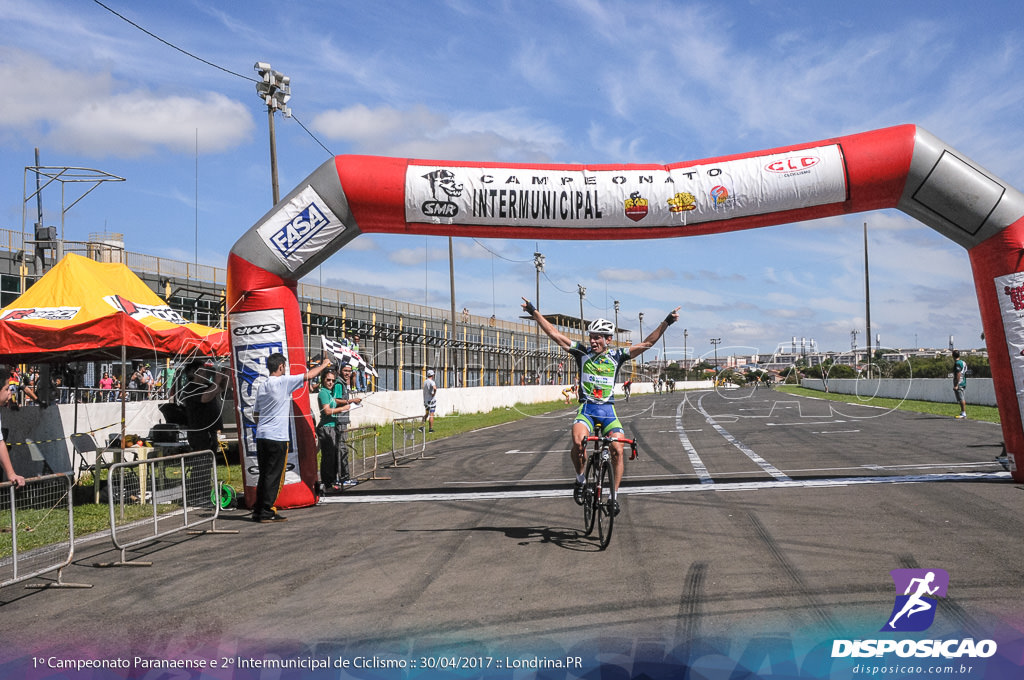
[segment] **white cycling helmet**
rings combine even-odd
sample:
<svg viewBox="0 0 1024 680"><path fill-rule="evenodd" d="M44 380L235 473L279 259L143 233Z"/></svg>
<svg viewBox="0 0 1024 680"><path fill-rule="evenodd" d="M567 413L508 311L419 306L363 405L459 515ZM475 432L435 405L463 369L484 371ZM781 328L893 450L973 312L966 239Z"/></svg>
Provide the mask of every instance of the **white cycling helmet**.
<svg viewBox="0 0 1024 680"><path fill-rule="evenodd" d="M591 322L588 328L588 333L602 335L613 335L615 330L613 322L602 318L598 318Z"/></svg>

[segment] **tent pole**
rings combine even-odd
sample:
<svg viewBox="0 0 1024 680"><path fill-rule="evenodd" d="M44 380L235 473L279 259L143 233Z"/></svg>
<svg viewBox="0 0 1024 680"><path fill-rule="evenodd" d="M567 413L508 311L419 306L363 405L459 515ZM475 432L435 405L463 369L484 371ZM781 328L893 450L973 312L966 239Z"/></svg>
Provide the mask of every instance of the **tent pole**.
<svg viewBox="0 0 1024 680"><path fill-rule="evenodd" d="M120 448L124 449L125 445L126 429L126 409L127 387L127 380L125 375L126 351L126 346L122 343L121 352L121 371L122 375L121 386L121 410L120 433Z"/></svg>

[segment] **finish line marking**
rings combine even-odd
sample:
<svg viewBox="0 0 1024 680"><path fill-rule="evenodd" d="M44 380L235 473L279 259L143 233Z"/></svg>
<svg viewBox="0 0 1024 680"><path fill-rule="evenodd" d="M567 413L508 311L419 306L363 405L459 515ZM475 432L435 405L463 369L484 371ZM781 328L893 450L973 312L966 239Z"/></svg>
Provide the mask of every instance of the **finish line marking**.
<svg viewBox="0 0 1024 680"><path fill-rule="evenodd" d="M724 438L768 474L780 481L790 481L789 477L744 444L715 422L713 418L702 407L703 398L708 395L704 395L698 400L696 408L706 418L708 423ZM681 419L679 423L681 426Z"/></svg>
<svg viewBox="0 0 1024 680"><path fill-rule="evenodd" d="M831 479L795 480L770 480L754 482L716 483L710 484L655 485L620 488L619 493L627 495L644 495L687 492L757 491L767 489L846 487L861 485L894 484L907 484L933 482L1005 481L1012 479L1009 472L993 472L989 473L952 473L917 475L862 477L851 477ZM558 489L448 493L334 496L321 498L320 503L325 504L473 501L570 497L573 491L567 487Z"/></svg>

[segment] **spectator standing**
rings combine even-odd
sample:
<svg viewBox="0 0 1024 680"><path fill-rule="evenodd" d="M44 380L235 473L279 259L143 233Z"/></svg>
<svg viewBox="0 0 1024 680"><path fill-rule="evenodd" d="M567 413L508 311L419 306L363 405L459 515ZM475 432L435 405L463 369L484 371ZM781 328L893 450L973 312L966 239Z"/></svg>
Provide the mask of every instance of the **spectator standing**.
<svg viewBox="0 0 1024 680"><path fill-rule="evenodd" d="M108 402L113 400L112 391L114 387L114 381L109 374L109 372L104 372L99 382L99 386L101 391L101 401Z"/></svg>
<svg viewBox="0 0 1024 680"><path fill-rule="evenodd" d="M287 359L282 353L273 353L267 359L267 368L269 375L257 388L252 414L256 424L257 459L259 470L255 505L252 520L263 523L287 520L284 516L278 513L274 505L282 484L290 439L290 428L292 396L295 391L305 387L306 381L317 376L330 365L330 359L326 358L318 365L300 374L287 374L288 366Z"/></svg>
<svg viewBox="0 0 1024 680"><path fill-rule="evenodd" d="M954 416L958 419L965 419L967 416L966 411L965 392L966 388L967 368L966 364L960 357L960 352L954 349L952 356L954 360L953 379L953 389L955 398L961 408L960 415Z"/></svg>
<svg viewBox="0 0 1024 680"><path fill-rule="evenodd" d="M145 364L140 373L140 388L145 391L142 398L147 399L151 399L155 381L149 364Z"/></svg>
<svg viewBox="0 0 1024 680"><path fill-rule="evenodd" d="M140 366L135 366L128 380L127 388L129 391L129 401L135 401L139 400L142 377L141 368Z"/></svg>
<svg viewBox="0 0 1024 680"><path fill-rule="evenodd" d="M437 386L434 380L435 371L431 369L427 371L427 377L422 387L424 407L425 411L422 422L426 423L429 419L429 434L434 432L433 426L436 407L436 402Z"/></svg>
<svg viewBox="0 0 1024 680"><path fill-rule="evenodd" d="M0 425L0 464L6 476L7 480L13 483L18 487L23 487L25 484L25 478L15 473L10 457L7 445L3 437L2 423ZM10 400L12 396L11 371L6 368L0 368L0 407L6 405Z"/></svg>

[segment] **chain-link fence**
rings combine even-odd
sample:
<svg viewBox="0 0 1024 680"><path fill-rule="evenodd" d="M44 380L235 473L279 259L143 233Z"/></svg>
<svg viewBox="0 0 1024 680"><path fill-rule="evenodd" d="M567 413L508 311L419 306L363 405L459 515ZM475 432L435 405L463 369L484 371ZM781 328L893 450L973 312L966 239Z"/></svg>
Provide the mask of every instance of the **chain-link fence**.
<svg viewBox="0 0 1024 680"><path fill-rule="evenodd" d="M117 463L110 467L107 486L108 494L112 542L121 552L121 560L104 566L150 566L149 562L125 561L127 550L182 530L192 530L202 524L210 523L211 527L202 533L238 533L217 530L215 524L220 508L220 489L214 452L202 451Z"/></svg>
<svg viewBox="0 0 1024 680"><path fill-rule="evenodd" d="M73 507L71 492L72 482L70 474L52 474L27 479L24 487L18 488L10 482L0 483L0 587L34 578L53 571L58 571L56 583L47 583L46 587L90 587L84 584L63 583L62 570L70 564L74 555Z"/></svg>

